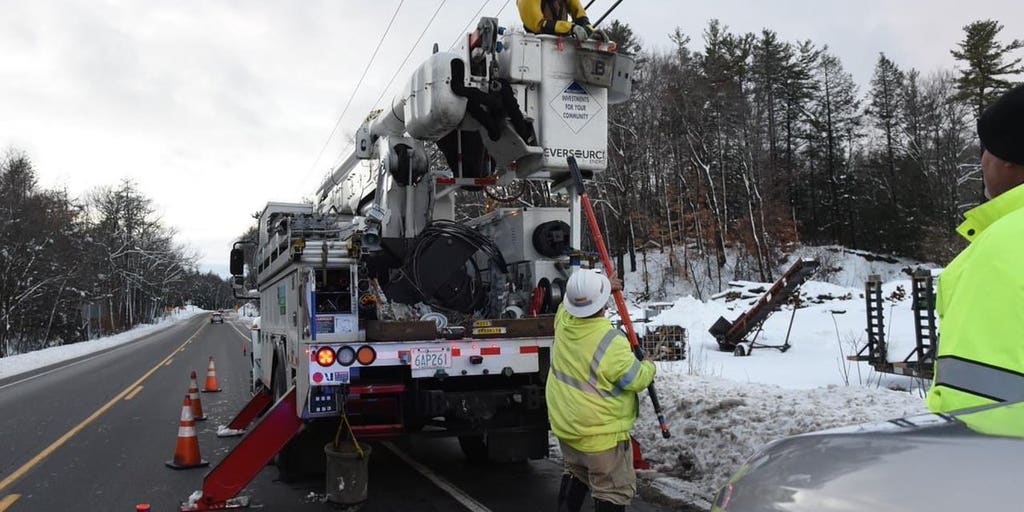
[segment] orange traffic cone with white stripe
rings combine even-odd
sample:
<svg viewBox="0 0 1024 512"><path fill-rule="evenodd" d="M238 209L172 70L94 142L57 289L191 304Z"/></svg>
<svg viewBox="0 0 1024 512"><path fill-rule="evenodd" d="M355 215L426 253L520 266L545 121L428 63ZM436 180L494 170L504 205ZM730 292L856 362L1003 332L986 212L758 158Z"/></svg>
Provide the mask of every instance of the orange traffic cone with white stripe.
<svg viewBox="0 0 1024 512"><path fill-rule="evenodd" d="M185 469L208 466L209 462L201 459L194 421L191 411L191 400L187 394L183 402L176 447L173 460L164 462L169 467L175 469Z"/></svg>
<svg viewBox="0 0 1024 512"><path fill-rule="evenodd" d="M222 391L217 382L215 365L213 356L210 356L209 361L208 370L203 391L204 392L218 392Z"/></svg>
<svg viewBox="0 0 1024 512"><path fill-rule="evenodd" d="M206 420L202 407L197 381L197 373L193 370L190 377L190 386L188 390L188 394L191 404L191 413L194 420L199 421Z"/></svg>

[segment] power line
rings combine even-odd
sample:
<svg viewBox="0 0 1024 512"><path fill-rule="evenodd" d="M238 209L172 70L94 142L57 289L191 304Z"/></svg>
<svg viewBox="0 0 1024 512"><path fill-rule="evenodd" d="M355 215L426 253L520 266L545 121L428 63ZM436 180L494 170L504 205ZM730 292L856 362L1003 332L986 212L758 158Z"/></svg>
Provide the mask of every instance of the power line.
<svg viewBox="0 0 1024 512"><path fill-rule="evenodd" d="M427 23L417 39L413 44L402 62L398 67L386 86L383 88L381 93L374 102L371 108L371 112L375 109L392 85L404 66L407 62L429 28L447 1L448 0L442 0ZM333 167L339 165L344 156L344 149L335 160Z"/></svg>
<svg viewBox="0 0 1024 512"><path fill-rule="evenodd" d="M469 20L465 26L460 32L457 36L454 42L450 45L449 50L453 48L459 41L460 38L466 34L468 29L472 23L479 15L490 1L491 0L486 0L476 12ZM509 2L506 0L506 4Z"/></svg>
<svg viewBox="0 0 1024 512"><path fill-rule="evenodd" d="M506 0L504 4L503 4L501 8L495 16L495 17L499 17L510 2L510 0Z"/></svg>
<svg viewBox="0 0 1024 512"><path fill-rule="evenodd" d="M384 32L380 38L372 55L347 102L328 137L325 141L313 164L301 182L304 182L315 169L320 159L336 133L342 122L345 115L364 80L383 42L390 30L405 0L400 0Z"/></svg>
<svg viewBox="0 0 1024 512"><path fill-rule="evenodd" d="M381 100L385 95L394 82L413 53L429 28L447 1L448 0L442 0L410 49L396 71L375 101L371 110L375 109Z"/></svg>

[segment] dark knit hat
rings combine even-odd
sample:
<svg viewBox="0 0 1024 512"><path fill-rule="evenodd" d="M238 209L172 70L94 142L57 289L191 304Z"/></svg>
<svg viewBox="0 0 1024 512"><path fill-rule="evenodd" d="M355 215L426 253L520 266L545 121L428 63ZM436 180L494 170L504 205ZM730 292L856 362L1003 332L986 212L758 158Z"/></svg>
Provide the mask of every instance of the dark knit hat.
<svg viewBox="0 0 1024 512"><path fill-rule="evenodd" d="M1010 90L1004 94L984 111L978 120L977 129L982 146L995 156L1005 161L1024 166L1024 84Z"/></svg>

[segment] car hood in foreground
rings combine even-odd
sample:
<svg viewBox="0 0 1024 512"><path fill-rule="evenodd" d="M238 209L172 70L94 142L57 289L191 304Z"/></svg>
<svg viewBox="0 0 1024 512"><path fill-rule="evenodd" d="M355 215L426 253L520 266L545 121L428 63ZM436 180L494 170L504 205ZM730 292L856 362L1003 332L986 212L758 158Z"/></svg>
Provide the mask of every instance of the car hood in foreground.
<svg viewBox="0 0 1024 512"><path fill-rule="evenodd" d="M1024 404L1016 403L951 415L929 414L877 424L848 427L787 438L766 446L746 463L719 494L716 505L728 505L714 510L741 511L833 512L872 511L940 511L1017 509L1021 503L1022 467L1024 460Z"/></svg>

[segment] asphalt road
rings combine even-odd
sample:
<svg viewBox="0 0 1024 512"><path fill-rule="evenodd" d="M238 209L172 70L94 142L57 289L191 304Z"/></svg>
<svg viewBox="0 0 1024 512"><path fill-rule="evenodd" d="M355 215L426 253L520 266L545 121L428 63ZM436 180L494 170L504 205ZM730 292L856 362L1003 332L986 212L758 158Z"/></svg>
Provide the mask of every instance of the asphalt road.
<svg viewBox="0 0 1024 512"><path fill-rule="evenodd" d="M201 388L210 356L215 357L218 381L224 392L200 396L207 421L196 422L202 457L216 465L231 449L239 438L216 438L217 425L225 425L248 400L248 357L242 354L243 329L231 321L210 325L206 314L110 351L26 375L0 380L0 512L43 511L132 511L137 503L149 503L154 511L173 511L192 492L201 488L206 469L177 471L166 468L163 462L173 457L182 402L191 370L197 371ZM374 444L370 462L370 495L362 511L435 511L470 510L477 512L554 510L561 470L557 462L546 460L510 465L474 465L464 461L455 440L422 438L386 444ZM292 483L278 482L276 468L266 467L242 494L252 497L252 507L275 511L317 511L332 510L324 501L323 477ZM663 508L637 501L630 510L655 511Z"/></svg>

